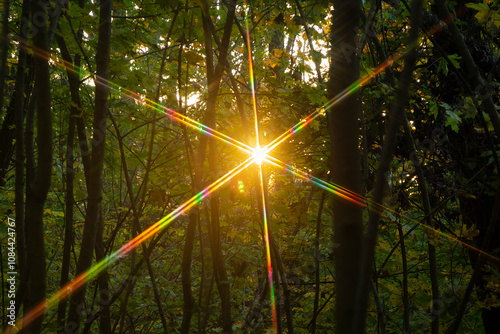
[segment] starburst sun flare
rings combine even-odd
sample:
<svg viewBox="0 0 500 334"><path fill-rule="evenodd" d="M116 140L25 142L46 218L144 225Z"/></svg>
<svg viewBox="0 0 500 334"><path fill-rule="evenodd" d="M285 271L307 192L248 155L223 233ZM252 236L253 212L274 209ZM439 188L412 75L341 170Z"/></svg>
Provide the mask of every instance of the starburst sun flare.
<svg viewBox="0 0 500 334"><path fill-rule="evenodd" d="M255 164L260 165L268 158L268 154L267 154L269 150L265 148L260 148L258 147L254 149L252 155L253 160L252 160Z"/></svg>

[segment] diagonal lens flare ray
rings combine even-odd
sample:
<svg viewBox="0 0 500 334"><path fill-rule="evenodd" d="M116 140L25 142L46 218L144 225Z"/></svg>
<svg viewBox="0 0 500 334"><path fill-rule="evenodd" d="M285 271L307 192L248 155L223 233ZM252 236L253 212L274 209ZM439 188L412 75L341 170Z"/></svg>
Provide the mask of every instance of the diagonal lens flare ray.
<svg viewBox="0 0 500 334"><path fill-rule="evenodd" d="M152 109L163 113L172 119L180 123L188 126L204 134L209 135L225 143L238 148L246 153L250 153L253 151L252 147L222 133L188 117L176 111L137 94L128 89L122 88L117 85L112 83L111 87L116 86L115 90L123 90L128 93L127 95L140 103L144 103L148 107Z"/></svg>
<svg viewBox="0 0 500 334"><path fill-rule="evenodd" d="M116 251L100 261L92 267L79 275L72 281L67 284L56 293L27 312L24 317L17 320L16 326L12 326L11 330L21 325L21 321L27 324L39 317L48 309L51 308L80 288L87 282L96 277L106 268L126 255L135 248L157 233L165 228L179 216L185 213L198 203L218 189L239 173L245 169L253 163L252 158L247 158L246 160L182 204L169 214L145 230ZM2 333L10 333L9 328Z"/></svg>
<svg viewBox="0 0 500 334"><path fill-rule="evenodd" d="M330 182L325 181L319 178L313 176L289 164L287 164L278 159L271 156L268 156L265 161L275 166L285 170L295 175L320 187L325 190L330 192L342 198L350 201L355 204L359 205L363 207L369 207L368 203L369 204L378 205L378 204L370 202L367 198L356 193L348 189Z"/></svg>
<svg viewBox="0 0 500 334"><path fill-rule="evenodd" d="M424 219L418 219L405 215L379 203L377 203L365 197L333 183L322 180L307 173L291 165L285 163L271 156L267 156L265 160L266 162L289 172L294 175L319 187L339 197L361 206L370 210L378 213L385 217L392 219L387 213L389 212L394 216L398 216L406 220L415 224L415 227L421 226L426 233L441 236L453 242L457 242L463 246L500 264L500 258L493 255L465 242L458 237L456 237L448 233L426 225Z"/></svg>
<svg viewBox="0 0 500 334"><path fill-rule="evenodd" d="M180 123L190 127L204 134L209 135L221 141L236 147L245 152L251 154L253 150L253 147L243 143L227 135L226 135L172 109L164 106L133 91L117 84L109 80L106 80L100 76L94 75L95 81L106 86L111 90L120 95L126 96L147 107L163 113L170 118ZM32 46L28 48L37 56L51 61L58 66L74 73L82 75L84 73L83 69L65 61L54 55L48 54L46 51L40 50Z"/></svg>
<svg viewBox="0 0 500 334"><path fill-rule="evenodd" d="M393 64L397 60L403 56L406 52L395 56L381 63L372 71L357 80L329 101L323 106L305 117L292 127L283 133L267 145L264 149L268 153L275 149L275 148L308 125L319 116L325 115L328 110L354 92L359 89L365 84L385 69Z"/></svg>
<svg viewBox="0 0 500 334"><path fill-rule="evenodd" d="M318 116L326 114L326 112L336 104L360 88L395 62L406 55L409 51L418 46L418 40L413 44L408 46L406 50L392 56L385 60L372 70L368 72L326 103L323 107L318 109L305 117L295 125L283 133L266 146L267 153L271 151L293 135L308 125ZM431 36L440 30L450 21L454 19L454 16L442 23L436 25L427 31L425 35L427 37Z"/></svg>

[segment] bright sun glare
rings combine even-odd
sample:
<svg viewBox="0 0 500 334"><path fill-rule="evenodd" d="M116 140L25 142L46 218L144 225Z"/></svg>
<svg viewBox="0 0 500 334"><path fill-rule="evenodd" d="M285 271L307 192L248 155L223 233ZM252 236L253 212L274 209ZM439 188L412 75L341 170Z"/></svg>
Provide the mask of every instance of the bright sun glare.
<svg viewBox="0 0 500 334"><path fill-rule="evenodd" d="M267 157L267 153L265 149L261 148L255 148L253 152L253 160L256 164L260 165Z"/></svg>

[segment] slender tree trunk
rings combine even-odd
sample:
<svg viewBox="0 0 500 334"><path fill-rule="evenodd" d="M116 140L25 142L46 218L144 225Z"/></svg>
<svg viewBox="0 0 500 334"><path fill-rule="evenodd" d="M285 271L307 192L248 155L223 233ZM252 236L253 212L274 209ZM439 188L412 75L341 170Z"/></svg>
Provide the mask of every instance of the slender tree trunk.
<svg viewBox="0 0 500 334"><path fill-rule="evenodd" d="M181 269L183 298L183 314L181 326L181 333L189 333L193 314L193 309L195 305L195 300L193 295L191 282L192 278L191 274L192 254L193 253L196 229L199 223L199 209L193 208L189 214L188 225L187 227L183 252ZM184 45L183 43L179 46L178 61L178 90L182 92L182 57ZM196 193L201 181L200 175L195 176L190 163L189 167L192 184L193 194ZM189 140L187 134L186 127L182 124L182 129L186 153L188 156L192 156ZM187 85L189 77L189 62L186 62L185 97L184 95L185 106L187 109ZM204 280L204 263L202 263L201 281L199 295L199 303L201 306ZM191 19L191 23L189 27L188 38L190 40L193 24L194 15L192 12ZM201 314L199 314L198 321L198 331L201 331ZM182 98L179 101L179 109L184 110L182 104ZM185 31L187 21L187 17L183 24L183 32ZM185 12L188 12L188 1L186 0ZM201 229L200 231L200 245L202 242ZM185 40L184 32L180 40ZM204 255L202 252L202 262Z"/></svg>
<svg viewBox="0 0 500 334"><path fill-rule="evenodd" d="M98 283L98 289L99 307L100 305L99 314L99 334L111 334L111 324L110 301L109 278L108 272L106 268L99 276L97 279ZM96 261L99 261L105 258L106 254L105 251L103 235L104 235L104 220L101 214L99 220L98 231L96 239Z"/></svg>
<svg viewBox="0 0 500 334"><path fill-rule="evenodd" d="M402 271L403 269L402 276L403 302L403 325L404 333L410 333L410 315L408 289L408 270L406 250L405 246L404 233L401 225L398 221L398 230L400 242L402 262Z"/></svg>
<svg viewBox="0 0 500 334"><path fill-rule="evenodd" d="M2 116L3 110L4 98L5 96L4 91L6 78L7 60L7 56L9 48L8 32L9 26L10 0L4 0L3 8L2 23L1 39L0 44L2 50L0 54L0 116Z"/></svg>
<svg viewBox="0 0 500 334"><path fill-rule="evenodd" d="M103 0L100 4L98 45L97 49L96 58L97 69L96 76L95 105L92 144L92 149L91 164L88 179L88 205L83 234L80 253L77 266L77 274L80 274L87 270L91 265L95 248L98 219L102 200L102 182L104 161L106 130L106 124L108 109L108 99L109 89L107 82L109 75L112 0ZM82 308L86 290L86 286L82 286L83 287L71 297L68 319L66 326L67 330L79 333L80 322L82 315Z"/></svg>
<svg viewBox="0 0 500 334"><path fill-rule="evenodd" d="M269 232L269 241L271 245L272 249L273 259L273 265L275 265L277 269L276 273L279 273L279 279L275 280L278 282L277 286L280 286L283 290L283 306L285 313L287 321L287 333L294 334L295 330L293 324L293 316L292 312L290 292L287 278L286 273L280 253L278 245L271 230ZM268 203L267 198L265 203ZM266 212L270 212L267 209ZM269 225L269 219L268 222Z"/></svg>
<svg viewBox="0 0 500 334"><path fill-rule="evenodd" d="M212 236L212 242L211 246L215 272L216 272L216 281L221 300L223 332L225 333L232 333L232 324L229 280L225 266L225 259L222 251L222 247L220 237L219 204L219 199L216 193L211 195L210 205ZM209 160L213 163L215 162L217 155L216 144L212 137L209 141L210 151ZM216 166L211 165L212 172L217 171Z"/></svg>
<svg viewBox="0 0 500 334"><path fill-rule="evenodd" d="M426 216L426 225L430 227L434 227L432 211L423 168L418 158L410 126L406 115L403 115L403 121L404 133L409 147L411 151L409 155L416 158L412 160L418 179L418 186L421 194L425 216ZM432 314L431 325L432 333L437 334L439 331L439 310L435 311L436 305L440 305L440 299L436 253L435 247L428 239L429 270L430 274L431 288L433 300L431 307ZM402 255L403 254L404 244L404 240L401 240ZM408 316L405 312L405 320ZM405 265L406 260L402 263Z"/></svg>
<svg viewBox="0 0 500 334"><path fill-rule="evenodd" d="M228 12L224 28L223 36L219 50L219 61L214 69L214 60L210 28L210 18L208 15L208 4L205 2L202 14L203 27L205 38L205 45L207 69L207 74L208 96L206 111L204 118L204 124L212 128L216 127L215 118L216 102L228 50L235 9L235 1L228 2ZM219 218L219 199L217 194L213 194L210 199L210 211L212 235L211 247L217 285L221 299L223 332L226 333L232 333L232 322L229 283L224 261L219 232L220 223ZM216 143L214 139L203 136L200 140L200 148L208 144L209 150L208 159L212 175L217 175L218 166L217 161L218 156ZM201 167L204 160L203 151L200 151L198 158L198 163Z"/></svg>
<svg viewBox="0 0 500 334"><path fill-rule="evenodd" d="M407 44L409 48L409 50L406 56L403 70L400 76L399 84L394 101L391 107L389 123L388 126L377 173L375 186L373 192L373 201L376 203L381 203L386 182L385 174L389 168L390 163L395 145L396 135L398 133L400 124L408 99L408 92L413 72L414 65L416 57L416 43L420 27L422 4L420 0L412 0L411 17L411 25ZM365 330L365 322L368 305L368 299L372 267L378 231L378 224L380 213L375 211L371 213L368 224L366 235L362 244L362 254L360 260L360 275L355 302L357 305L356 315L353 323L354 333L363 333Z"/></svg>
<svg viewBox="0 0 500 334"><path fill-rule="evenodd" d="M398 227L400 239L399 242L401 246L403 269L403 326L404 332L409 333L410 317L409 303L408 299L407 264L406 254L404 240L405 235L403 233L401 225L399 223ZM366 33L374 43L381 62L387 61L387 58L383 49L379 41L373 31L367 31ZM386 333L384 316L381 303L377 299L377 308L379 315L379 325L383 333ZM406 129L409 128L407 119L403 124L405 128L405 134L410 145L413 149L414 154L416 154L414 147L414 142L410 132ZM388 79L391 85L395 86L395 80L392 69L389 66L386 70ZM371 30L372 22L366 22L367 30ZM373 289L372 289L375 293L376 288L372 280ZM361 18L366 21L366 17ZM426 190L424 194L428 194Z"/></svg>
<svg viewBox="0 0 500 334"><path fill-rule="evenodd" d="M65 183L66 185L65 200L64 233L63 254L61 269L60 286L63 287L69 282L69 275L71 255L71 249L74 242L73 229L73 213L74 199L73 201L74 189L73 184L74 180L73 159L74 158L73 153L75 130L75 123L74 118L70 115L67 143ZM59 302L57 320L61 330L63 329L66 315L66 300Z"/></svg>
<svg viewBox="0 0 500 334"><path fill-rule="evenodd" d="M28 278L26 272L26 256L27 252L26 248L25 213L25 201L24 197L25 189L25 162L24 131L24 122L25 100L24 96L25 88L25 68L27 55L25 49L27 37L22 32L27 31L27 27L30 8L30 0L23 2L21 18L27 19L21 21L21 38L19 42L18 57L18 64L16 76L15 91L14 89L15 109L16 153L15 210L16 210L16 229L18 257L20 286L17 294L16 313L17 314L22 303L23 290L25 291ZM3 175L0 175L0 184L3 184Z"/></svg>
<svg viewBox="0 0 500 334"><path fill-rule="evenodd" d="M79 92L80 81L79 76L72 66L73 60L66 46L64 39L60 36L56 36L57 41L63 58L67 65L67 73L70 90L72 104L70 110L70 115L68 125L68 132L66 152L66 174L65 181L66 187L65 204L66 208L65 213L65 220L63 252L61 271L60 286L62 287L69 282L69 275L71 256L71 250L74 243L73 227L74 195L73 191L74 173L73 167L74 153L74 142L77 118L83 123L83 118L78 116L81 111L81 102ZM66 300L59 303L57 320L61 330L63 330L66 316ZM74 67L78 68L80 65L80 55L76 54L74 62ZM77 34L78 44L81 40L82 32L80 29ZM84 164L84 168L89 166Z"/></svg>
<svg viewBox="0 0 500 334"><path fill-rule="evenodd" d="M386 328L386 324L383 306L382 307L382 303L378 294L377 288L373 279L370 282L372 291L374 295L375 302L378 316L378 327L380 331L382 334L386 334L387 332Z"/></svg>
<svg viewBox="0 0 500 334"><path fill-rule="evenodd" d="M318 313L319 300L320 296L320 263L319 259L320 245L320 238L321 230L322 216L323 208L326 196L326 192L322 190L321 195L316 222L315 250L315 293L313 311L313 317L311 321L311 333L314 334L316 333L316 321Z"/></svg>
<svg viewBox="0 0 500 334"><path fill-rule="evenodd" d="M191 286L191 271L192 253L193 249L197 222L198 218L197 217L198 213L190 212L189 215L189 220L187 228L183 253L182 264L181 268L182 278L183 302L183 315L181 327L181 333L190 333L190 324L192 316L194 304L194 299Z"/></svg>
<svg viewBox="0 0 500 334"><path fill-rule="evenodd" d="M31 57L27 55L26 49L27 45L29 20L31 7L31 1L23 1L21 16L19 19L19 33L18 60L15 86L9 103L6 109L6 114L2 115L3 121L0 131L0 141L3 145L0 145L0 186L5 185L5 176L9 170L14 150L14 143L18 140L15 128L16 118L17 111L21 111L24 116L26 108L25 105L31 95L33 83L33 73L31 65ZM26 73L27 66L30 70ZM3 109L0 109L0 113L3 113ZM20 237L19 232L16 237ZM22 101L22 105L18 104Z"/></svg>
<svg viewBox="0 0 500 334"><path fill-rule="evenodd" d="M18 63L15 88L13 93L13 97L6 109L7 109L6 113L4 117L0 131L0 140L2 144L0 147L0 186L4 186L6 182L5 178L9 170L12 157L15 149L13 143L16 136L16 131L14 126L16 121L16 114L18 110L16 105L19 95L22 97L24 106L25 80L26 51L19 51L18 62L23 58L24 58L22 65ZM21 70L23 77L23 87L20 87L18 79L19 75ZM19 45L24 45L25 41L21 40Z"/></svg>
<svg viewBox="0 0 500 334"><path fill-rule="evenodd" d="M24 309L28 310L44 300L46 292L46 278L43 215L45 201L50 187L52 168L52 128L49 67L48 60L49 56L46 35L46 9L43 2L32 1L32 13L37 15L38 28L34 37L34 46L39 52L34 59L36 108L37 112L37 131L38 157L33 180L28 183L26 198L27 262L30 266L27 289L24 305ZM23 323L23 333L40 333L43 317L39 317L30 323Z"/></svg>
<svg viewBox="0 0 500 334"><path fill-rule="evenodd" d="M336 287L336 305L335 309L336 329L337 333L352 333L353 322L356 305L354 300L359 277L360 246L362 234L362 207L334 197L332 203L334 218L334 248ZM328 126L331 143L331 160L330 168L333 182L357 193L361 193L361 176L359 144L359 119L361 111L361 101L358 93L355 92L334 104L328 114ZM331 99L336 97L359 78L359 57L355 53L357 42L357 32L360 20L361 1L339 0L333 0L333 6L331 45L332 49L332 62L330 68L330 80L328 84L328 94Z"/></svg>

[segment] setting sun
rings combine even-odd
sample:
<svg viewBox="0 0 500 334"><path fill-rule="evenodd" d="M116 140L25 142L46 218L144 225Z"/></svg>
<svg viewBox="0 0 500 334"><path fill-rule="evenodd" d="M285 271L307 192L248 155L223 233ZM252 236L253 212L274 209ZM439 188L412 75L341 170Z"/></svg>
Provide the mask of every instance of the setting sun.
<svg viewBox="0 0 500 334"><path fill-rule="evenodd" d="M267 157L267 151L263 148L255 148L253 152L253 160L256 164L260 165Z"/></svg>

